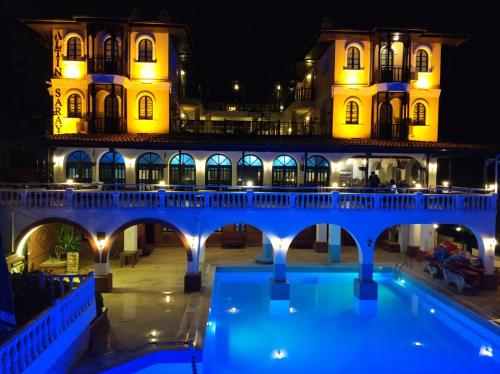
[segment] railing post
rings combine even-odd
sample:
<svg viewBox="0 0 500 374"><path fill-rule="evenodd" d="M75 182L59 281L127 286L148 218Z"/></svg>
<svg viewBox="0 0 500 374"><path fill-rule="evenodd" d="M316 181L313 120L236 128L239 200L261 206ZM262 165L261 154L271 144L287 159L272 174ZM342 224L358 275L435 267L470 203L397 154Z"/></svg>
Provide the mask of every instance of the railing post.
<svg viewBox="0 0 500 374"><path fill-rule="evenodd" d="M21 206L25 208L28 208L28 190L26 187L24 190L20 192L21 196L20 203L21 201Z"/></svg>
<svg viewBox="0 0 500 374"><path fill-rule="evenodd" d="M415 196L416 200L416 209L418 209L420 210L424 208L424 197L422 192L417 192Z"/></svg>
<svg viewBox="0 0 500 374"><path fill-rule="evenodd" d="M120 192L118 191L113 191L112 194L112 208L114 209L118 208L119 204L119 198Z"/></svg>
<svg viewBox="0 0 500 374"><path fill-rule="evenodd" d="M381 207L381 203L382 195L380 194L373 194L374 204L373 208L376 209L380 209Z"/></svg>
<svg viewBox="0 0 500 374"><path fill-rule="evenodd" d="M165 206L165 192L167 192L163 189L159 189L157 193L158 193L158 200L159 208L164 208Z"/></svg>
<svg viewBox="0 0 500 374"><path fill-rule="evenodd" d="M455 209L460 211L464 210L464 195L457 195L453 197L457 200L455 200Z"/></svg>
<svg viewBox="0 0 500 374"><path fill-rule="evenodd" d="M333 191L332 194L332 199L333 209L338 209L339 207L339 198L340 196L339 191Z"/></svg>
<svg viewBox="0 0 500 374"><path fill-rule="evenodd" d="M210 192L206 191L204 191L203 194L204 206L205 208L209 208L210 206Z"/></svg>
<svg viewBox="0 0 500 374"><path fill-rule="evenodd" d="M65 207L72 207L73 205L73 192L74 192L73 188L66 188L64 198L64 203Z"/></svg>
<svg viewBox="0 0 500 374"><path fill-rule="evenodd" d="M248 189L246 192L247 200L247 208L253 208L253 191L252 189Z"/></svg>
<svg viewBox="0 0 500 374"><path fill-rule="evenodd" d="M290 202L290 206L288 207L292 208L296 208L296 200L297 196L296 193L292 192L290 193L289 194Z"/></svg>

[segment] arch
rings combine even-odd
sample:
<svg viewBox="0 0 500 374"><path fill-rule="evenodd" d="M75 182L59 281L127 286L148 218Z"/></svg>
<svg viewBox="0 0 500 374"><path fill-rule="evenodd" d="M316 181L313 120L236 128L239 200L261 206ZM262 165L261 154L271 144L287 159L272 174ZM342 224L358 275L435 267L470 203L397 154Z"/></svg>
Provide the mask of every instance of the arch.
<svg viewBox="0 0 500 374"><path fill-rule="evenodd" d="M247 185L247 183L251 183L251 185L262 186L263 184L263 175L264 173L262 160L257 156L252 154L248 154L238 160L237 165L237 176L239 185Z"/></svg>
<svg viewBox="0 0 500 374"><path fill-rule="evenodd" d="M391 45L391 48L387 48L386 44L380 48L380 67L383 69L390 69L393 67L394 63L394 51Z"/></svg>
<svg viewBox="0 0 500 374"><path fill-rule="evenodd" d="M297 162L292 156L286 155L281 155L276 157L272 165L272 186L296 186L298 181L297 180L298 173L297 166Z"/></svg>
<svg viewBox="0 0 500 374"><path fill-rule="evenodd" d="M174 185L196 185L196 163L194 159L191 155L184 153L178 153L172 157L169 163L169 184Z"/></svg>
<svg viewBox="0 0 500 374"><path fill-rule="evenodd" d="M156 62L156 50L155 41L153 37L149 35L142 34L137 37L136 42L136 48L137 52L136 59L137 62Z"/></svg>
<svg viewBox="0 0 500 374"><path fill-rule="evenodd" d="M325 157L317 155L313 155L307 159L306 166L306 170L305 177L306 179L304 184L308 186L328 186L329 182L330 166L328 161Z"/></svg>
<svg viewBox="0 0 500 374"><path fill-rule="evenodd" d="M107 62L113 62L118 61L120 54L120 42L118 38L112 38L109 34L108 36L104 38L103 45L103 50L104 60Z"/></svg>
<svg viewBox="0 0 500 374"><path fill-rule="evenodd" d="M103 154L100 159L99 164L99 180L106 184L126 184L126 170L125 161L122 155L115 151L110 151Z"/></svg>
<svg viewBox="0 0 500 374"><path fill-rule="evenodd" d="M138 95L138 118L142 120L152 120L154 117L154 97L150 92L145 92Z"/></svg>
<svg viewBox="0 0 500 374"><path fill-rule="evenodd" d="M392 124L393 108L391 103L389 102L384 102L380 104L379 109L379 123L384 125L388 125Z"/></svg>
<svg viewBox="0 0 500 374"><path fill-rule="evenodd" d="M66 175L67 179L71 179L75 182L80 183L92 183L92 162L90 156L86 152L82 151L74 151L67 156L66 163Z"/></svg>
<svg viewBox="0 0 500 374"><path fill-rule="evenodd" d="M346 101L345 106L345 124L350 124L354 125L360 123L360 107L359 100L354 98L350 98Z"/></svg>
<svg viewBox="0 0 500 374"><path fill-rule="evenodd" d="M138 157L136 163L136 184L156 184L160 182L163 178L163 170L164 166L163 161L160 156L155 153L147 152Z"/></svg>
<svg viewBox="0 0 500 374"><path fill-rule="evenodd" d="M363 47L358 43L350 43L346 46L345 53L345 68L348 70L360 70L362 67L361 63L362 59L362 55Z"/></svg>
<svg viewBox="0 0 500 374"><path fill-rule="evenodd" d="M226 156L222 154L214 154L207 159L206 163L206 167L205 174L206 178L205 185L224 185L228 186L232 184L232 165L230 159Z"/></svg>
<svg viewBox="0 0 500 374"><path fill-rule="evenodd" d="M49 218L45 218L34 222L30 224L24 228L16 235L16 239L14 241L14 248L16 248L16 254L20 247L24 246L24 244L31 234L32 234L42 226L46 224L55 223L60 223L69 225L75 227L79 230L83 232L85 236L88 240L92 250L94 254L94 258L95 262L99 262L99 252L97 244L94 237L85 227L78 223L69 219L61 217L53 217Z"/></svg>
<svg viewBox="0 0 500 374"><path fill-rule="evenodd" d="M78 93L72 93L68 95L67 100L67 117L70 118L82 118L83 114L82 96Z"/></svg>
<svg viewBox="0 0 500 374"><path fill-rule="evenodd" d="M109 257L110 249L119 234L123 231L128 228L139 224L150 223L170 226L178 236L181 241L186 252L188 262L192 262L194 258L192 249L190 241L185 233L173 224L165 220L154 218L144 217L146 218L135 219L124 224L115 229L110 235L107 241L105 249L102 254L105 254L106 261L109 261Z"/></svg>
<svg viewBox="0 0 500 374"><path fill-rule="evenodd" d="M416 101L413 105L412 121L412 125L418 125L425 126L427 117L426 114L427 110L425 104L421 101Z"/></svg>
<svg viewBox="0 0 500 374"><path fill-rule="evenodd" d="M83 56L83 48L84 42L82 36L76 33L70 33L65 36L64 40L64 44L65 48L64 51L64 55L66 60L75 61L81 61Z"/></svg>
<svg viewBox="0 0 500 374"><path fill-rule="evenodd" d="M426 46L420 46L415 49L414 57L415 65L415 70L418 72L429 72L430 64L430 59L432 54L430 48Z"/></svg>

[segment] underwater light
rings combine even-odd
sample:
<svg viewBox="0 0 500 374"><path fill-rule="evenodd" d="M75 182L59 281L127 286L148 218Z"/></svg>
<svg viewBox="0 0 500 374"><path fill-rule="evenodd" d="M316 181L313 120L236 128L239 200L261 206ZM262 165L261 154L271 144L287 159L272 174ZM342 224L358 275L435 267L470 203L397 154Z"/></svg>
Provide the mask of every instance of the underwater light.
<svg viewBox="0 0 500 374"><path fill-rule="evenodd" d="M416 341L412 344L418 347L423 346L423 343L419 342L420 341Z"/></svg>
<svg viewBox="0 0 500 374"><path fill-rule="evenodd" d="M283 359L283 358L287 357L287 351L283 349L272 350L271 357L274 359Z"/></svg>
<svg viewBox="0 0 500 374"><path fill-rule="evenodd" d="M436 310L433 308L432 308L429 310L431 314L435 314Z"/></svg>
<svg viewBox="0 0 500 374"><path fill-rule="evenodd" d="M239 311L236 307L232 307L228 309L228 312L232 314L235 314L239 312Z"/></svg>
<svg viewBox="0 0 500 374"><path fill-rule="evenodd" d="M493 357L493 350L491 346L481 346L479 353L479 356L492 357Z"/></svg>

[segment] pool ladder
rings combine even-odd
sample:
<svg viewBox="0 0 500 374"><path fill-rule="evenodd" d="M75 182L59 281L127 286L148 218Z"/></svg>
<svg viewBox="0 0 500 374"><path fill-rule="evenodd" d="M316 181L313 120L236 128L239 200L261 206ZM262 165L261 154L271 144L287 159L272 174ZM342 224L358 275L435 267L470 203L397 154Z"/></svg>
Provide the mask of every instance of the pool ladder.
<svg viewBox="0 0 500 374"><path fill-rule="evenodd" d="M405 256L404 258L403 256L395 266L395 270L398 272L401 272L402 268L405 267L410 268L408 269L412 270L412 262L410 258Z"/></svg>

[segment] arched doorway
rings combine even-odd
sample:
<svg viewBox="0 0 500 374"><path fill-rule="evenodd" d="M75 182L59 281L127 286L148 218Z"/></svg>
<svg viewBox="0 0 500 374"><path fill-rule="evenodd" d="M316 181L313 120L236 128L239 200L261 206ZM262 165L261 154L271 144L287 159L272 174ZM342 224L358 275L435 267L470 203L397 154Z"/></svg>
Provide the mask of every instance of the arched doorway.
<svg viewBox="0 0 500 374"><path fill-rule="evenodd" d="M248 184L258 186L263 186L263 164L261 159L254 155L246 155L238 161L237 167L238 185L246 185Z"/></svg>
<svg viewBox="0 0 500 374"><path fill-rule="evenodd" d="M125 162L123 156L119 153L115 151L109 151L102 156L99 163L99 177L100 181L106 184L113 184L113 185L126 183Z"/></svg>
<svg viewBox="0 0 500 374"><path fill-rule="evenodd" d="M111 133L117 133L119 128L119 102L118 97L114 94L110 94L105 97L104 102L104 121L106 132Z"/></svg>
<svg viewBox="0 0 500 374"><path fill-rule="evenodd" d="M174 185L196 185L196 167L194 158L190 154L180 153L171 158L169 166L169 184Z"/></svg>
<svg viewBox="0 0 500 374"><path fill-rule="evenodd" d="M136 184L158 184L163 178L163 167L164 169L163 160L157 154L149 152L144 154L139 157L136 163Z"/></svg>
<svg viewBox="0 0 500 374"><path fill-rule="evenodd" d="M297 173L297 164L296 160L292 157L287 155L281 155L276 158L273 163L272 170L272 186L296 186L298 182Z"/></svg>
<svg viewBox="0 0 500 374"><path fill-rule="evenodd" d="M232 185L232 166L231 162L227 156L220 154L213 155L207 160L206 165L205 173L206 177L205 184L208 186L228 186Z"/></svg>
<svg viewBox="0 0 500 374"><path fill-rule="evenodd" d="M330 168L329 163L324 157L315 155L308 158L306 164L306 175L305 186L329 186L329 174Z"/></svg>
<svg viewBox="0 0 500 374"><path fill-rule="evenodd" d="M82 151L76 151L71 153L68 157L66 161L66 177L74 182L79 183L92 183L92 162L90 156L86 153Z"/></svg>

